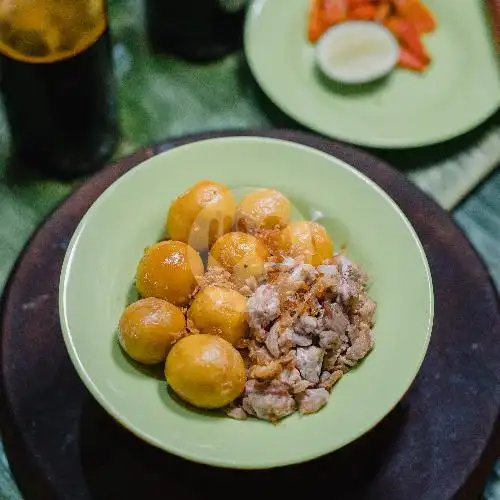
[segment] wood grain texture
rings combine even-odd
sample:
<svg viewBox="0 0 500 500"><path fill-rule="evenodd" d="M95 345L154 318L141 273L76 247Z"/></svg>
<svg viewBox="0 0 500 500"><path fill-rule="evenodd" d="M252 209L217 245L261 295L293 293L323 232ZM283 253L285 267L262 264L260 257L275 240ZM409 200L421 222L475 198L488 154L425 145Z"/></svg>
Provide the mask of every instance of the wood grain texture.
<svg viewBox="0 0 500 500"><path fill-rule="evenodd" d="M218 470L189 463L149 447L115 424L85 391L69 360L60 335L57 308L57 281L64 253L72 232L95 197L110 183L139 160L152 154L150 150L100 173L77 191L49 218L30 242L9 283L4 301L3 329L1 358L3 394L8 405L2 416L6 447L16 476L27 498L70 499L150 498L167 492L170 498L195 499L232 498L237 489L239 499L255 498L257 491L272 491L273 485L280 484L286 496L308 494L311 484L295 479L308 477L320 492L338 488L337 498L441 500L455 498L479 498L498 449L497 421L500 408L500 342L500 319L497 297L486 270L465 237L451 221L447 214L402 176L368 154L312 136L289 131L263 133L296 141L322 149L351 163L384 187L409 216L423 242L430 261L436 296L436 320L430 350L418 378L400 404L375 430L342 451L310 464L273 471L243 473ZM200 137L196 136L154 147L155 153ZM241 481L257 489L240 489Z"/></svg>

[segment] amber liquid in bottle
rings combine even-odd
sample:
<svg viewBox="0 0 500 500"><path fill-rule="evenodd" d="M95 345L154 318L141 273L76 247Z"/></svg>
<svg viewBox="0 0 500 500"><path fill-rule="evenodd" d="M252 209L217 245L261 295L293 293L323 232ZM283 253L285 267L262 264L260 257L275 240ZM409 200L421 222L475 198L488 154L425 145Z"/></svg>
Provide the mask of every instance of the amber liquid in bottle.
<svg viewBox="0 0 500 500"><path fill-rule="evenodd" d="M101 167L114 151L117 140L117 116L110 46L104 0L0 0L0 89L9 124L14 158L32 166L67 176L89 173Z"/></svg>

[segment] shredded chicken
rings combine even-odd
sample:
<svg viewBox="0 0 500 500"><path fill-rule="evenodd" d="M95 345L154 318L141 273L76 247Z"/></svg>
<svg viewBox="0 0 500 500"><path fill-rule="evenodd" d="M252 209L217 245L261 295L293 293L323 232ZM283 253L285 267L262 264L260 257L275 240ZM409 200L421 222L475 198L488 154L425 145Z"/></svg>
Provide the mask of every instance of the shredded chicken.
<svg viewBox="0 0 500 500"><path fill-rule="evenodd" d="M291 280L297 282L310 282L318 276L318 272L312 265L308 264L299 264L294 266L290 277Z"/></svg>
<svg viewBox="0 0 500 500"><path fill-rule="evenodd" d="M280 337L281 337L279 324L277 321L271 328L265 340L265 344L271 355L277 358L281 355L280 343Z"/></svg>
<svg viewBox="0 0 500 500"><path fill-rule="evenodd" d="M263 392L252 392L243 398L243 407L247 413L254 415L258 418L271 421L277 421L289 415L295 411L296 407L296 403L293 397L288 394L275 394Z"/></svg>
<svg viewBox="0 0 500 500"><path fill-rule="evenodd" d="M299 333L308 334L312 334L318 331L319 323L319 319L309 315L305 314L301 315L294 326L295 331Z"/></svg>
<svg viewBox="0 0 500 500"><path fill-rule="evenodd" d="M312 346L307 348L298 348L296 354L296 361L297 367L303 379L304 379L314 384L318 384L325 351L317 346Z"/></svg>
<svg viewBox="0 0 500 500"><path fill-rule="evenodd" d="M292 389L294 394L298 395L304 392L310 387L314 384L306 380L301 379L300 381L293 385Z"/></svg>
<svg viewBox="0 0 500 500"><path fill-rule="evenodd" d="M280 381L286 384L290 387L294 386L302 380L301 377L300 372L295 368L288 368L284 370L283 370L280 376Z"/></svg>
<svg viewBox="0 0 500 500"><path fill-rule="evenodd" d="M340 346L341 340L340 336L334 331L328 330L324 330L319 332L319 346L323 349L328 350L332 350L337 348Z"/></svg>
<svg viewBox="0 0 500 500"><path fill-rule="evenodd" d="M247 371L248 380L242 395L226 412L232 418L242 420L250 416L275 422L297 411L305 415L319 411L328 401L330 393L342 376L362 361L374 347L373 329L376 304L367 294L367 277L363 270L339 253L316 268L287 257L281 260L275 257L265 265L265 275L258 280L253 278L237 287L225 271L213 270L199 284L200 288L214 284L231 287L248 297L248 311L250 335L242 344L242 353Z"/></svg>
<svg viewBox="0 0 500 500"><path fill-rule="evenodd" d="M337 349L331 350L327 350L325 355L323 359L323 369L329 371L334 371L337 365L337 361L339 357L340 353L340 347Z"/></svg>
<svg viewBox="0 0 500 500"><path fill-rule="evenodd" d="M328 402L329 396L329 392L324 388L317 388L315 389L307 389L304 393L300 395L298 399L299 409L300 413L305 414L309 414L314 413L318 411Z"/></svg>
<svg viewBox="0 0 500 500"><path fill-rule="evenodd" d="M321 318L321 323L322 327L326 330L330 330L337 333L339 336L346 332L346 330L349 324L349 319L342 309L340 305L336 303L330 304L328 302L324 304L323 314Z"/></svg>
<svg viewBox="0 0 500 500"><path fill-rule="evenodd" d="M372 338L368 332L362 332L361 334L346 351L346 358L350 361L357 362L364 358L372 348Z"/></svg>
<svg viewBox="0 0 500 500"><path fill-rule="evenodd" d="M273 361L266 365L253 365L248 372L248 376L260 380L272 380L279 376L283 370L282 365L277 361Z"/></svg>
<svg viewBox="0 0 500 500"><path fill-rule="evenodd" d="M326 389L330 391L337 382L341 379L343 375L343 371L339 370L336 370L332 373L326 371L322 373L319 386Z"/></svg>
<svg viewBox="0 0 500 500"><path fill-rule="evenodd" d="M250 341L252 342L248 344L249 356L253 362L254 362L258 365L267 365L273 361L273 357L269 351L266 346L262 346L258 344L254 341Z"/></svg>
<svg viewBox="0 0 500 500"><path fill-rule="evenodd" d="M304 335L296 332L292 330L293 333L291 335L291 341L293 346L299 346L304 347L311 346L313 342L313 340L311 336Z"/></svg>
<svg viewBox="0 0 500 500"><path fill-rule="evenodd" d="M233 408L229 408L226 412L227 415L232 418L236 420L246 420L248 417L247 413L245 412L243 408L239 407L235 407Z"/></svg>
<svg viewBox="0 0 500 500"><path fill-rule="evenodd" d="M280 315L280 302L277 290L271 285L260 285L255 291L248 301L249 324L251 328L262 329L266 327L275 319Z"/></svg>

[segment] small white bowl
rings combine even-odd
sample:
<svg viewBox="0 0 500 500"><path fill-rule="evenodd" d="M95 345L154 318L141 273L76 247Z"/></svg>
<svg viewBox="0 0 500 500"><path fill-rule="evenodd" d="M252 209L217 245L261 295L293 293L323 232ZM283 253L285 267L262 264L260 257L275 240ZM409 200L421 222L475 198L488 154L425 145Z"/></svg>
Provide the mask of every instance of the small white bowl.
<svg viewBox="0 0 500 500"><path fill-rule="evenodd" d="M367 83L378 79L388 74L396 66L399 56L399 47L395 38L389 30L382 25L369 21L349 21L337 25L326 31L317 44L315 53L317 63L322 72L330 78L339 82L350 84L358 84Z"/></svg>

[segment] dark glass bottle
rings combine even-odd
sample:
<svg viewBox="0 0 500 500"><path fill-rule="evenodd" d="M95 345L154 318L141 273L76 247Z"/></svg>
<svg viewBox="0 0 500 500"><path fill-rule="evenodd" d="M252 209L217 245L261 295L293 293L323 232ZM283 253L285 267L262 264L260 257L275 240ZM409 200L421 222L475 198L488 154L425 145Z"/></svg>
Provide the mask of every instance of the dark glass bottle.
<svg viewBox="0 0 500 500"><path fill-rule="evenodd" d="M220 58L241 47L243 35L243 28L246 0L146 0L146 15L147 29L151 44L155 51L168 53L190 61L202 62Z"/></svg>
<svg viewBox="0 0 500 500"><path fill-rule="evenodd" d="M21 0L13 2L0 2L0 87L12 137L12 154L18 161L65 176L71 176L89 173L101 167L111 157L117 142L118 132L114 82L106 11L104 0Z"/></svg>

